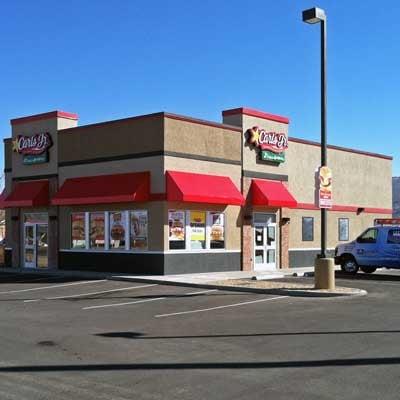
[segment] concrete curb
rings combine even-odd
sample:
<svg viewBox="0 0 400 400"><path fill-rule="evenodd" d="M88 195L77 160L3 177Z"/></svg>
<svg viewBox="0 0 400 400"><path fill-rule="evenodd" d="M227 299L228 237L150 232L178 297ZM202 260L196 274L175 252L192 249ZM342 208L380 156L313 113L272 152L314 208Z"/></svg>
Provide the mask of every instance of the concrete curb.
<svg viewBox="0 0 400 400"><path fill-rule="evenodd" d="M195 283L159 280L155 279L137 278L131 278L119 276L113 276L110 280L129 281L147 283L154 283L162 285L166 285L188 287L192 287L206 289L215 289L228 291L245 292L264 294L278 295L298 297L319 297L323 298L342 297L347 297L364 296L368 294L367 290L359 289L353 289L354 293L330 292L320 292L305 290L279 289L269 289L251 288L240 286L235 286L215 285L211 283Z"/></svg>

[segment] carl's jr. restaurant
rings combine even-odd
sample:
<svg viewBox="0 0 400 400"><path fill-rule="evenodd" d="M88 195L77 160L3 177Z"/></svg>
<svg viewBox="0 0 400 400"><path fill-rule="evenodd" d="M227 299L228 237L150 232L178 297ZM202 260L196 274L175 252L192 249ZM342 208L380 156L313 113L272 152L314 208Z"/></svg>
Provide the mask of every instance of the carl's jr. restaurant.
<svg viewBox="0 0 400 400"><path fill-rule="evenodd" d="M1 206L6 209L6 265L18 268L35 268L129 272L133 274L168 274L236 270L273 270L281 268L311 266L320 250L320 212L318 207L317 170L320 163L320 148L318 143L288 136L289 118L246 108L222 111L222 124L164 112L79 126L77 114L58 111L11 119L12 137L4 140L5 158L5 188L1 196ZM328 248L332 251L338 243L351 240L378 218L392 217L391 185L392 157L336 146L328 146L328 162L332 172L332 189L331 207L328 212Z"/></svg>

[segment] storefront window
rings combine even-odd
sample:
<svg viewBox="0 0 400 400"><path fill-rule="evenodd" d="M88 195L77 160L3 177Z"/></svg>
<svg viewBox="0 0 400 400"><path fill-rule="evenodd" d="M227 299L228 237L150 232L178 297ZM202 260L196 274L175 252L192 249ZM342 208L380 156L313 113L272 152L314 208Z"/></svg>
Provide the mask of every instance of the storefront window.
<svg viewBox="0 0 400 400"><path fill-rule="evenodd" d="M313 241L314 239L314 218L312 217L303 217L302 220L302 241Z"/></svg>
<svg viewBox="0 0 400 400"><path fill-rule="evenodd" d="M185 249L185 211L175 210L170 210L168 216L169 222L169 249Z"/></svg>
<svg viewBox="0 0 400 400"><path fill-rule="evenodd" d="M71 216L71 242L72 248L86 248L85 231L85 213L73 213Z"/></svg>
<svg viewBox="0 0 400 400"><path fill-rule="evenodd" d="M210 212L210 223L211 227L210 236L210 248L212 249L225 248L224 239L224 214L217 212Z"/></svg>
<svg viewBox="0 0 400 400"><path fill-rule="evenodd" d="M109 249L125 249L125 244L126 222L126 213L123 211L116 212L109 212Z"/></svg>
<svg viewBox="0 0 400 400"><path fill-rule="evenodd" d="M206 239L206 212L192 211L190 213L190 244L191 242L190 249L205 249Z"/></svg>
<svg viewBox="0 0 400 400"><path fill-rule="evenodd" d="M148 246L147 236L148 228L148 218L147 211L142 211L136 210L138 211L130 211L130 248L134 250L146 250Z"/></svg>
<svg viewBox="0 0 400 400"><path fill-rule="evenodd" d="M24 216L24 222L27 223L42 223L47 224L48 222L48 214L46 213L25 213Z"/></svg>
<svg viewBox="0 0 400 400"><path fill-rule="evenodd" d="M90 248L98 248L103 249L105 244L105 217L103 212L95 212L89 214L90 226Z"/></svg>
<svg viewBox="0 0 400 400"><path fill-rule="evenodd" d="M339 240L340 241L348 241L349 239L349 219L347 218L339 218L338 220Z"/></svg>

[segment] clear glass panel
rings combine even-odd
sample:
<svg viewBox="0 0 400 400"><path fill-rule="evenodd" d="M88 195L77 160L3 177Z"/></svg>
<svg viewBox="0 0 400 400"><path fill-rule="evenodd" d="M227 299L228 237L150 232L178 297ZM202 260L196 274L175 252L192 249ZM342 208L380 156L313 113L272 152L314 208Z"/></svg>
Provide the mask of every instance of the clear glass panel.
<svg viewBox="0 0 400 400"><path fill-rule="evenodd" d="M147 244L148 221L148 215L146 210L138 210L130 212L130 249L143 250L147 249L148 243Z"/></svg>
<svg viewBox="0 0 400 400"><path fill-rule="evenodd" d="M185 249L185 211L177 210L169 210L168 214L169 234L169 249Z"/></svg>
<svg viewBox="0 0 400 400"><path fill-rule="evenodd" d="M275 237L275 226L268 226L267 229L267 241L269 246L276 240Z"/></svg>
<svg viewBox="0 0 400 400"><path fill-rule="evenodd" d="M109 241L110 239L109 248L112 249L125 249L125 244L126 220L126 213L122 211L116 212L109 212Z"/></svg>
<svg viewBox="0 0 400 400"><path fill-rule="evenodd" d="M104 235L105 231L105 220L103 211L96 213L90 213L90 248L104 248L105 239Z"/></svg>
<svg viewBox="0 0 400 400"><path fill-rule="evenodd" d="M71 242L72 248L85 248L86 246L85 235L85 213L73 213L71 216Z"/></svg>
<svg viewBox="0 0 400 400"><path fill-rule="evenodd" d="M190 213L190 231L191 249L205 249L206 229L206 212L192 211Z"/></svg>
<svg viewBox="0 0 400 400"><path fill-rule="evenodd" d="M224 213L210 212L211 227L210 240L210 247L211 249L220 248L224 248Z"/></svg>
<svg viewBox="0 0 400 400"><path fill-rule="evenodd" d="M48 221L48 214L46 213L28 213L24 214L24 222L27 223L47 223Z"/></svg>
<svg viewBox="0 0 400 400"><path fill-rule="evenodd" d="M264 264L264 250L255 250L255 263L258 264Z"/></svg>
<svg viewBox="0 0 400 400"><path fill-rule="evenodd" d="M267 263L275 263L275 250L271 249L272 250L267 250Z"/></svg>
<svg viewBox="0 0 400 400"><path fill-rule="evenodd" d="M25 263L34 263L34 249L32 248L25 248Z"/></svg>
<svg viewBox="0 0 400 400"><path fill-rule="evenodd" d="M314 218L312 217L303 217L302 220L302 241L311 241L315 240L313 238L314 231L313 233L314 225Z"/></svg>
<svg viewBox="0 0 400 400"><path fill-rule="evenodd" d="M370 228L360 236L357 240L358 243L376 243L378 232L379 231L375 228Z"/></svg>
<svg viewBox="0 0 400 400"><path fill-rule="evenodd" d="M339 240L342 241L348 241L349 239L349 219L345 218L339 218Z"/></svg>
<svg viewBox="0 0 400 400"><path fill-rule="evenodd" d="M33 246L34 244L34 226L25 226L25 246Z"/></svg>
<svg viewBox="0 0 400 400"><path fill-rule="evenodd" d="M40 268L47 268L48 264L48 226L46 225L37 225L37 230L36 234L37 242L37 267Z"/></svg>
<svg viewBox="0 0 400 400"><path fill-rule="evenodd" d="M256 246L262 246L264 243L264 228L262 227L256 227L255 230L255 242Z"/></svg>
<svg viewBox="0 0 400 400"><path fill-rule="evenodd" d="M259 213L254 213L254 222L257 223L261 223L265 224L270 223L275 223L276 221L276 216L275 214Z"/></svg>

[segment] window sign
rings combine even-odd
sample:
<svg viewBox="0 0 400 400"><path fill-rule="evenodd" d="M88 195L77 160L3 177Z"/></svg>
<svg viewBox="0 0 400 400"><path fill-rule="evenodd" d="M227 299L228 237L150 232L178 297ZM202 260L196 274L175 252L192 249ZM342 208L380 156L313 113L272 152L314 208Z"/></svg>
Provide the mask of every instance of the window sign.
<svg viewBox="0 0 400 400"><path fill-rule="evenodd" d="M109 212L109 231L110 245L110 249L125 249L126 220L126 214L123 210L118 212Z"/></svg>
<svg viewBox="0 0 400 400"><path fill-rule="evenodd" d="M224 248L224 215L223 213L215 212L210 212L210 222L211 226L210 239L210 248Z"/></svg>
<svg viewBox="0 0 400 400"><path fill-rule="evenodd" d="M103 249L105 244L105 216L104 212L95 212L90 214L90 248L99 248Z"/></svg>
<svg viewBox="0 0 400 400"><path fill-rule="evenodd" d="M139 250L143 250L147 249L148 245L147 241L148 221L147 211L137 210L139 211L130 211L130 245L131 249Z"/></svg>
<svg viewBox="0 0 400 400"><path fill-rule="evenodd" d="M339 241L348 241L349 239L349 219L347 218L339 218L338 222L339 224Z"/></svg>
<svg viewBox="0 0 400 400"><path fill-rule="evenodd" d="M169 210L169 249L185 249L185 211L177 210Z"/></svg>
<svg viewBox="0 0 400 400"><path fill-rule="evenodd" d="M71 216L71 240L72 248L79 248L83 249L86 248L85 231L85 213L73 213Z"/></svg>
<svg viewBox="0 0 400 400"><path fill-rule="evenodd" d="M191 249L205 249L206 231L206 212L192 211L190 213L190 233Z"/></svg>

